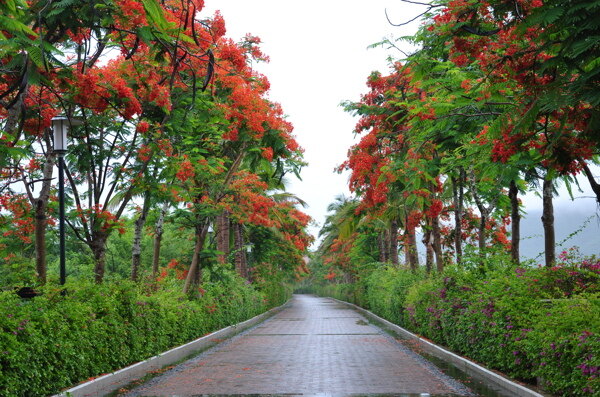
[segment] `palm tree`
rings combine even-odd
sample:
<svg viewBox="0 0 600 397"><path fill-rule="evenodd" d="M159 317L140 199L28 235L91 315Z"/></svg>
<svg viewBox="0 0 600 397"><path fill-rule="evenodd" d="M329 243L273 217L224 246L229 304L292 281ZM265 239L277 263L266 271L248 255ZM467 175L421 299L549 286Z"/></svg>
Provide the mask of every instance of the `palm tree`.
<svg viewBox="0 0 600 397"><path fill-rule="evenodd" d="M339 238L346 239L356 230L363 217L356 215L355 212L360 202L355 198L348 198L343 195L337 195L333 203L328 205L327 210L330 214L326 218L323 226L319 232L319 237L324 237L317 250L322 253L327 252L331 247L335 240Z"/></svg>

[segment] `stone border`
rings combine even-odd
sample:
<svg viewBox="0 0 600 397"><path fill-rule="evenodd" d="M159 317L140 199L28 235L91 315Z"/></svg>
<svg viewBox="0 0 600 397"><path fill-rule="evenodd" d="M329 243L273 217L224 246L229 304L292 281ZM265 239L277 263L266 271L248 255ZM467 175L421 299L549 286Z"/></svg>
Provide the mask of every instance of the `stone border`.
<svg viewBox="0 0 600 397"><path fill-rule="evenodd" d="M52 397L79 397L102 396L115 391L137 379L142 378L150 372L181 361L186 358L206 350L239 333L274 315L288 305L290 300L284 304L243 322L229 326L150 358L127 367L86 382L57 394Z"/></svg>
<svg viewBox="0 0 600 397"><path fill-rule="evenodd" d="M519 384L481 366L473 362L432 343L389 321L384 319L365 309L351 303L332 298L330 298L340 303L351 306L358 311L367 316L383 324L397 332L403 337L410 340L416 341L422 349L431 355L451 363L459 369L465 372L476 376L492 383L514 395L522 397L544 397L544 395Z"/></svg>

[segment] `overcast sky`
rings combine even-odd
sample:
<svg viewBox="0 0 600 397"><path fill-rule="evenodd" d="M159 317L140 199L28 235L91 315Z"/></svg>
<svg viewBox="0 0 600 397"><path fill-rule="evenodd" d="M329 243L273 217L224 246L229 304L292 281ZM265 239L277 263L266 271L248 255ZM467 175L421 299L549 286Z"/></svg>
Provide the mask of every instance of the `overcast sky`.
<svg viewBox="0 0 600 397"><path fill-rule="evenodd" d="M371 71L379 70L387 74L387 56L401 57L397 50L367 49L368 46L385 38L411 35L419 27L418 22L402 27L389 25L385 13L386 8L392 23L408 21L422 12L423 7L398 0L372 0L368 1L342 0L306 0L302 1L280 0L206 0L206 6L202 13L206 16L212 15L215 10L220 10L226 22L227 36L237 41L248 32L261 38L263 52L271 57L271 62L257 67L271 82L271 99L282 104L284 110L295 127L295 134L299 143L305 150L305 158L309 164L302 172L303 182L292 182L288 189L310 204L306 211L320 226L325 218L327 205L339 194L349 195L347 184L348 174L337 174L332 171L345 160L348 148L354 143L352 131L357 120L345 113L339 105L344 100L359 100L361 94L367 91L366 80ZM593 213L594 199L579 199L576 208ZM532 195L528 195L527 200L529 208L539 208L542 204ZM557 207L574 205L571 201L558 200ZM400 44L403 51L410 51L410 46ZM318 232L319 226L310 229L314 235ZM589 192L579 195L592 196ZM582 183L587 189L587 182Z"/></svg>
<svg viewBox="0 0 600 397"><path fill-rule="evenodd" d="M396 0L371 0L367 2L350 0L293 1L277 0L207 0L203 15L210 15L218 8L226 21L227 35L237 41L247 33L258 36L263 40L262 49L271 59L270 64L258 65L257 69L266 75L271 83L270 99L280 103L294 126L297 140L305 150L305 158L309 165L302 172L303 182L291 181L289 189L310 204L306 211L321 225L324 219L327 205L339 194L348 194L347 175L334 174L333 169L345 160L348 148L354 143L352 131L356 120L339 106L343 100L357 101L367 89L365 82L372 70L387 71L387 55L401 56L398 52L366 48L386 37L408 35L418 28L416 24L402 29L389 25L385 15L386 7L391 20L401 21L419 14L422 7L408 5ZM315 234L319 228L313 228Z"/></svg>

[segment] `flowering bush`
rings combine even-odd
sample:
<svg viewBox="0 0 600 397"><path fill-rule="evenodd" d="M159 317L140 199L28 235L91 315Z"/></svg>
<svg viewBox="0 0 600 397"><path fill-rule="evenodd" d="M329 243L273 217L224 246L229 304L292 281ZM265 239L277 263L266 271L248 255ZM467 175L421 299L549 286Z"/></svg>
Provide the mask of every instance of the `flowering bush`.
<svg viewBox="0 0 600 397"><path fill-rule="evenodd" d="M0 388L3 396L24 396L53 394L72 385L145 359L223 327L245 320L266 310L269 303L286 299L281 292L271 288L267 293L278 293L276 300L248 285L239 277L233 276L218 282L204 282L202 296L194 300L180 293L180 286L167 287L151 293L130 282L109 283L102 285L75 283L68 284L66 295L51 287L41 290L42 294L28 301L22 300L12 291L0 292Z"/></svg>
<svg viewBox="0 0 600 397"><path fill-rule="evenodd" d="M520 343L519 347L531 364L534 375L540 379L543 387L563 395L573 396L600 395L600 293L583 293L568 299L556 300L542 306L539 310L536 325Z"/></svg>
<svg viewBox="0 0 600 397"><path fill-rule="evenodd" d="M474 270L469 272L449 268L442 277L419 282L408 289L406 301L406 326L418 333L488 366L528 382L538 381L548 391L570 396L591 395L600 392L599 374L600 336L600 263L594 259L582 259L577 264L562 257L563 261L552 268L533 267L499 268L483 275Z"/></svg>

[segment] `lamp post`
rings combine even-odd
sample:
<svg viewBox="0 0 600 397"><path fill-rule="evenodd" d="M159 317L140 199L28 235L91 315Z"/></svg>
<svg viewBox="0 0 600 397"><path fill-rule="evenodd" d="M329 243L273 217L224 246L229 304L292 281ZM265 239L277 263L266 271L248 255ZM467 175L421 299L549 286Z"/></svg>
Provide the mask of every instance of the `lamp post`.
<svg viewBox="0 0 600 397"><path fill-rule="evenodd" d="M252 250L252 246L253 245L249 244L245 246L246 250L246 262L245 277L250 283L251 281L251 268L250 266L252 262L251 259Z"/></svg>
<svg viewBox="0 0 600 397"><path fill-rule="evenodd" d="M54 150L58 156L59 188L59 258L60 280L60 284L64 285L66 280L65 251L65 222L64 199L64 155L67 150L67 135L69 127L75 125L80 125L82 122L72 119L70 119L65 116L57 116L52 119L52 126L54 138Z"/></svg>

